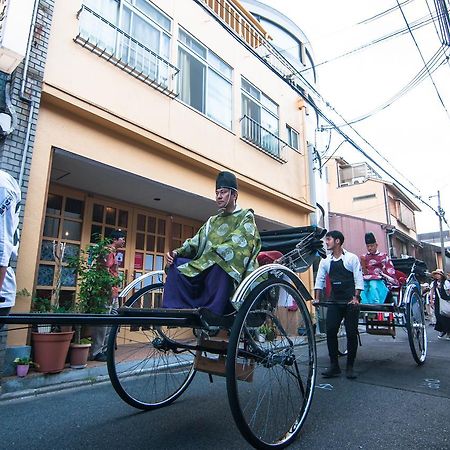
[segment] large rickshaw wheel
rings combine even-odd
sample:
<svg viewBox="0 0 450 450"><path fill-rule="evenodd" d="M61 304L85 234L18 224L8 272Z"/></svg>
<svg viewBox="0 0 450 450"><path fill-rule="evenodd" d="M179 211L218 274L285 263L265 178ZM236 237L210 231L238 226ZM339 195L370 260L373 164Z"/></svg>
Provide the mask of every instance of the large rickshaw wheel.
<svg viewBox="0 0 450 450"><path fill-rule="evenodd" d="M108 345L108 358L107 362L110 379L115 390L124 401L134 407L145 410L150 410L168 405L178 398L186 389L196 374L193 365L194 355L190 352L177 348L176 341L195 341L192 329L176 327L121 325L111 327ZM145 287L137 291L124 305L131 308L154 308L160 306L163 292L163 283L157 283Z"/></svg>
<svg viewBox="0 0 450 450"><path fill-rule="evenodd" d="M299 432L306 418L312 400L316 371L316 351L312 323L305 303L298 290L291 284L281 279L268 278L251 290L239 310L231 331L227 356L227 386L229 402L234 419L240 431L249 443L258 448L281 448L290 444ZM284 306L289 297L294 300L298 307L296 312L290 311ZM265 332L265 340L259 337Z"/></svg>
<svg viewBox="0 0 450 450"><path fill-rule="evenodd" d="M424 364L427 352L427 339L425 318L424 309L424 301L415 285L408 286L404 297L406 304L406 324L409 343L413 358L418 365Z"/></svg>

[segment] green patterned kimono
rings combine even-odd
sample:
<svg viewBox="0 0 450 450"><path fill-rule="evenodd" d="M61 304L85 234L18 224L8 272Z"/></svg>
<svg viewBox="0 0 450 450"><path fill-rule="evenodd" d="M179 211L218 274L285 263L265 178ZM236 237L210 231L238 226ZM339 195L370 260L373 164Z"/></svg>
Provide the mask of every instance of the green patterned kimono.
<svg viewBox="0 0 450 450"><path fill-rule="evenodd" d="M193 260L178 267L179 271L187 277L193 277L217 263L233 280L236 287L244 278L259 266L256 259L261 247L260 237L255 223L253 211L249 209L239 209L231 213L223 213L210 217L193 238L187 239L181 247L175 250L178 256L192 259Z"/></svg>

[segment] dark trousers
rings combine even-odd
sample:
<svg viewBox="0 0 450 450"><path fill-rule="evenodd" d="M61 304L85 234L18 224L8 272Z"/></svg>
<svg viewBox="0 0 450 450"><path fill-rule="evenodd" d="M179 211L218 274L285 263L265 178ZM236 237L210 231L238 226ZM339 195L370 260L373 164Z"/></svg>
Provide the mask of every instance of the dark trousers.
<svg viewBox="0 0 450 450"><path fill-rule="evenodd" d="M232 279L219 265L215 264L198 275L191 277L184 276L177 268L177 267L190 261L190 259L177 257L173 265L169 267L168 274L164 288L163 303L163 308L185 309L205 307L215 314L220 315L228 312L228 308L231 308L229 301L232 291Z"/></svg>
<svg viewBox="0 0 450 450"><path fill-rule="evenodd" d="M353 366L357 351L358 343L358 334L359 306L344 304L336 304L328 307L326 320L327 338L327 343L331 364L336 365L338 364L338 340L337 336L343 318L347 337L347 366Z"/></svg>
<svg viewBox="0 0 450 450"><path fill-rule="evenodd" d="M1 376L2 376L5 357L6 352L7 332L7 327L2 324L0 324L0 384L1 382ZM9 313L11 308L7 307L9 308L0 308L0 316L7 316Z"/></svg>

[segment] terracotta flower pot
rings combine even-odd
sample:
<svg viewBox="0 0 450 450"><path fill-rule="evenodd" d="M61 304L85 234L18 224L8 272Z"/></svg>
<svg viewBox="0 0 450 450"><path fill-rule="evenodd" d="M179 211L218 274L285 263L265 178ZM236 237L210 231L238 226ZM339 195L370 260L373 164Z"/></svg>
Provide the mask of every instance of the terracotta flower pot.
<svg viewBox="0 0 450 450"><path fill-rule="evenodd" d="M29 364L24 365L20 364L19 363L16 367L16 372L18 377L24 377L28 374L29 368Z"/></svg>
<svg viewBox="0 0 450 450"><path fill-rule="evenodd" d="M67 355L69 348L70 342L75 332L71 331L70 332L50 333L38 333L32 332L32 337L34 353L34 360L38 366L37 371L47 373L56 373L61 372L64 368Z"/></svg>
<svg viewBox="0 0 450 450"><path fill-rule="evenodd" d="M81 369L86 367L90 348L92 344L70 344L70 367L76 369Z"/></svg>

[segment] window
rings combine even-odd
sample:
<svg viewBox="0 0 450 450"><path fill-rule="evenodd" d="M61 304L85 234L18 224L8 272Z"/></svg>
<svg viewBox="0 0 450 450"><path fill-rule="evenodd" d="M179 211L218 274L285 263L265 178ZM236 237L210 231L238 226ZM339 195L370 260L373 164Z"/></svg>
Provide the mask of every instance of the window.
<svg viewBox="0 0 450 450"><path fill-rule="evenodd" d="M278 105L252 84L244 78L242 78L242 92L241 90L243 120L242 121L242 136L264 150L273 155L280 155L279 126Z"/></svg>
<svg viewBox="0 0 450 450"><path fill-rule="evenodd" d="M362 201L376 198L376 194L368 194L366 195L365 195L353 197L353 201Z"/></svg>
<svg viewBox="0 0 450 450"><path fill-rule="evenodd" d="M233 70L228 64L186 32L180 29L179 39L178 64L180 69L179 86L180 100L204 114L208 117L229 129L232 127L232 76Z"/></svg>
<svg viewBox="0 0 450 450"><path fill-rule="evenodd" d="M296 150L299 150L299 133L288 125L286 125L288 138L288 142L289 146Z"/></svg>
<svg viewBox="0 0 450 450"><path fill-rule="evenodd" d="M170 36L168 33L171 27L171 21L145 0L135 0L136 9L124 2L120 28L137 41L167 61L170 59ZM154 79L158 79L167 83L168 79L168 66L154 55L150 53L143 47L138 45L132 40L124 37L121 43L120 53L121 59L125 60L131 66Z"/></svg>
<svg viewBox="0 0 450 450"><path fill-rule="evenodd" d="M60 306L72 306L76 285L76 275L73 270L67 267L69 258L78 256L80 249L81 234L85 207L84 200L50 192L47 198L44 227L42 236L37 276L37 297L50 298L52 290L56 284L61 284ZM60 273L55 258L55 252L58 257L62 257L62 265Z"/></svg>
<svg viewBox="0 0 450 450"><path fill-rule="evenodd" d="M80 17L80 36L97 48L101 49L108 54L117 58L145 78L146 77L160 84L167 86L169 82L170 35L172 22L170 18L154 6L147 0L134 0L122 1L121 8L118 0L85 0L86 6L95 12L95 14L85 10Z"/></svg>

